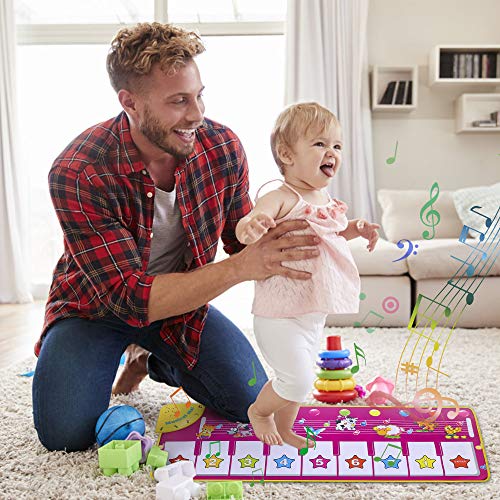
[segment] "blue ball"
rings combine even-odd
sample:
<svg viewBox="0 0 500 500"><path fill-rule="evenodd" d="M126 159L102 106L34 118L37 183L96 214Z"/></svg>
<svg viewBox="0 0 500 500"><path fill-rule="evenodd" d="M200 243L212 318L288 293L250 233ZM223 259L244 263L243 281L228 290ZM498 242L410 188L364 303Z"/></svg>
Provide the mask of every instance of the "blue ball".
<svg viewBox="0 0 500 500"><path fill-rule="evenodd" d="M128 435L133 431L139 432L143 436L145 432L145 422L140 412L133 407L126 405L112 406L100 416L96 424L95 431L95 438L98 445L102 446L113 440L125 440Z"/></svg>

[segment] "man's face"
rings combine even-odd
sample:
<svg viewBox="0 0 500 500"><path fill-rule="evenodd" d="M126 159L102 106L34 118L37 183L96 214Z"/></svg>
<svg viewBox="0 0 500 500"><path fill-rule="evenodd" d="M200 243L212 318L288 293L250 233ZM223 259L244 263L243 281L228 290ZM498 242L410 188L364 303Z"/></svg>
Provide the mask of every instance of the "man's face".
<svg viewBox="0 0 500 500"><path fill-rule="evenodd" d="M137 114L136 119L139 130L148 141L159 149L178 158L185 158L193 151L195 136L195 130L202 124L205 107L202 98L203 87L197 66L194 61L190 61L172 76L167 76L156 65L145 80L143 89L137 101Z"/></svg>

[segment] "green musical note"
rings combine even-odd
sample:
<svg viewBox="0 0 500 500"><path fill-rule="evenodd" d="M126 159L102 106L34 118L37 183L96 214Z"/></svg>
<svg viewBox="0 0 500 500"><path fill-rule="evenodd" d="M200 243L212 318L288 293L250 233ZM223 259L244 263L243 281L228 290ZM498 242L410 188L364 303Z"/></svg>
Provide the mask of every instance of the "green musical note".
<svg viewBox="0 0 500 500"><path fill-rule="evenodd" d="M309 450L308 442L310 437L313 439L311 439L314 443L314 450L316 447L316 437L309 427L306 427L306 445L305 447L300 449L299 451L299 455L303 456L307 454Z"/></svg>
<svg viewBox="0 0 500 500"><path fill-rule="evenodd" d="M428 227L432 228L432 236L429 231L425 230L422 234L423 238L429 240L434 238L435 234L435 227L440 221L440 213L433 209L433 204L436 202L439 195L439 186L437 182L434 182L431 188L430 193L430 200L426 203L425 203L420 212L420 218L423 224ZM427 211L425 210L430 209Z"/></svg>

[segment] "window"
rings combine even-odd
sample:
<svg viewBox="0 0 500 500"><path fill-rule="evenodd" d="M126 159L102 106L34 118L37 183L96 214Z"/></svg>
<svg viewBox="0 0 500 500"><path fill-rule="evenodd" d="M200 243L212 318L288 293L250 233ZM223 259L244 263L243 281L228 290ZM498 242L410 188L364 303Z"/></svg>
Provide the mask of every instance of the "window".
<svg viewBox="0 0 500 500"><path fill-rule="evenodd" d="M62 252L62 234L51 204L47 184L47 175L53 161L70 141L87 128L118 114L122 110L107 77L105 62L110 36L98 44L94 36L79 27L77 45L69 30L64 32L57 45L32 38L21 40L18 47L17 74L21 162L27 169L31 184L26 188L30 204L30 223L31 273L35 296L42 297L46 294L55 265ZM205 89L206 116L230 127L241 139L247 154L250 170L250 193L253 199L258 187L265 181L280 176L269 149L269 132L284 102L284 37L280 35L230 35L224 30L223 35L203 36L207 50L197 59ZM97 22L118 10L107 9L108 14L100 13ZM144 2L103 2L102 4L132 4ZM22 5L39 4L33 0L23 0ZM169 1L174 17L175 1ZM87 35L92 42L82 43ZM140 16L142 11L136 10L134 15ZM113 34L120 26L113 25ZM44 19L50 19L46 10Z"/></svg>

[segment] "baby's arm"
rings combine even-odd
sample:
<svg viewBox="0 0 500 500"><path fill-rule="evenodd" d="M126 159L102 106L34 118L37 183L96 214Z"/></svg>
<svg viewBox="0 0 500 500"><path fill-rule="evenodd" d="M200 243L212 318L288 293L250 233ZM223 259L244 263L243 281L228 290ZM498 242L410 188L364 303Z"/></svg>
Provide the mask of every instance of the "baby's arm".
<svg viewBox="0 0 500 500"><path fill-rule="evenodd" d="M371 223L363 219L355 219L349 221L346 229L338 234L348 240L361 236L369 241L367 247L369 251L373 251L379 237L377 229L381 227L377 224Z"/></svg>
<svg viewBox="0 0 500 500"><path fill-rule="evenodd" d="M254 243L260 239L271 228L276 226L275 221L283 205L283 196L280 191L275 190L268 193L258 199L254 208L249 214L241 219L238 223L235 230L238 241L246 245Z"/></svg>

